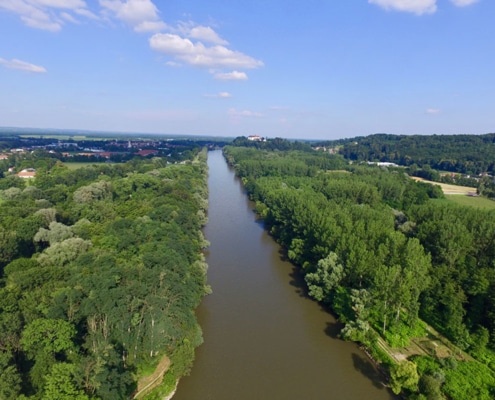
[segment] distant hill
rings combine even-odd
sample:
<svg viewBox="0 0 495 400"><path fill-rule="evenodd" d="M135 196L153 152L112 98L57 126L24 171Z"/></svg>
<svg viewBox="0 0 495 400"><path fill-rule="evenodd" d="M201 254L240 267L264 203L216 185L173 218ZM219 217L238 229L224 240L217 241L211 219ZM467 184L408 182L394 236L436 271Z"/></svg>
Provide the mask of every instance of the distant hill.
<svg viewBox="0 0 495 400"><path fill-rule="evenodd" d="M329 147L337 147L339 152L347 159L355 161L371 161L392 162L406 166L417 164L420 168L427 164L432 168L442 170L467 174L495 173L495 133L481 135L406 135L376 134L368 136L324 142L319 144Z"/></svg>

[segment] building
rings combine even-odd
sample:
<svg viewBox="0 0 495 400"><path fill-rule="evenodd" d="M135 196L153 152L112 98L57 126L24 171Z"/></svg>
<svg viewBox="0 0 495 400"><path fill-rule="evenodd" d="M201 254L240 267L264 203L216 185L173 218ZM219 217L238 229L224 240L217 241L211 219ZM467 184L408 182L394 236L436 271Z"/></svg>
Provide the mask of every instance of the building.
<svg viewBox="0 0 495 400"><path fill-rule="evenodd" d="M26 179L30 179L35 178L36 174L36 170L33 168L29 168L21 171L17 174L18 177Z"/></svg>
<svg viewBox="0 0 495 400"><path fill-rule="evenodd" d="M257 135L251 135L247 137L248 140L253 141L262 141L263 139L263 138Z"/></svg>

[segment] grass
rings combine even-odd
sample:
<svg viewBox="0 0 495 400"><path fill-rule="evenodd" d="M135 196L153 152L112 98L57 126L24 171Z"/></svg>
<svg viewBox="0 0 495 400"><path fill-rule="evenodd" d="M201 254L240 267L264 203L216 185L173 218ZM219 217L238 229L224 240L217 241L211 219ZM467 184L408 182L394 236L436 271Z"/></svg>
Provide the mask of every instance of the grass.
<svg viewBox="0 0 495 400"><path fill-rule="evenodd" d="M442 190L446 197L447 201L452 201L460 205L465 206L473 207L483 209L495 209L495 201L489 199L484 197L480 197L468 196L469 193L476 193L476 188L446 184L424 180L424 179L416 177L411 178L417 181L438 185L442 188Z"/></svg>
<svg viewBox="0 0 495 400"><path fill-rule="evenodd" d="M495 209L495 201L489 199L484 197L474 197L462 195L449 195L445 198L456 203L460 205L474 207L482 209Z"/></svg>
<svg viewBox="0 0 495 400"><path fill-rule="evenodd" d="M104 164L105 162L98 163L96 162L87 162L89 163L83 162L64 162L64 165L68 167L69 169L73 170L83 168L90 166L94 166Z"/></svg>

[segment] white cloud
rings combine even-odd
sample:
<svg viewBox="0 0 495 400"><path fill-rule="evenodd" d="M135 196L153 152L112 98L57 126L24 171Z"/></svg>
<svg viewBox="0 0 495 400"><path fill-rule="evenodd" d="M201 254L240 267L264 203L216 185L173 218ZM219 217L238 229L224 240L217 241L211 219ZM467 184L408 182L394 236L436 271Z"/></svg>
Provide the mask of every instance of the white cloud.
<svg viewBox="0 0 495 400"><path fill-rule="evenodd" d="M387 10L394 10L406 12L410 12L418 15L435 13L437 9L436 0L368 0L368 3L377 5Z"/></svg>
<svg viewBox="0 0 495 400"><path fill-rule="evenodd" d="M85 1L81 0L26 0L30 3L36 6L46 7L59 8L68 9L81 8L86 7Z"/></svg>
<svg viewBox="0 0 495 400"><path fill-rule="evenodd" d="M77 24L79 23L72 15L66 12L62 12L60 15L62 18L72 23Z"/></svg>
<svg viewBox="0 0 495 400"><path fill-rule="evenodd" d="M247 74L245 72L233 71L232 72L226 73L216 73L214 74L214 78L218 80L247 80L248 78Z"/></svg>
<svg viewBox="0 0 495 400"><path fill-rule="evenodd" d="M479 1L477 0L451 0L451 1L455 6L462 7L468 6L477 2Z"/></svg>
<svg viewBox="0 0 495 400"><path fill-rule="evenodd" d="M192 21L181 21L176 28L170 28L170 33L174 33L187 38L194 39L198 40L202 42L207 42L212 44L223 45L228 45L228 41L225 40L209 26L198 25Z"/></svg>
<svg viewBox="0 0 495 400"><path fill-rule="evenodd" d="M165 33L167 34L160 33L152 36L149 41L152 49L161 53L172 56L179 60L194 66L210 68L224 67L225 68L257 68L263 66L263 62L255 59L240 52L231 50L224 46L218 45L207 47L203 43L199 42L194 43L190 40L175 34Z"/></svg>
<svg viewBox="0 0 495 400"><path fill-rule="evenodd" d="M47 71L44 67L36 65L23 61L17 59L7 60L0 58L0 65L2 65L7 68L12 69L35 73L46 73Z"/></svg>
<svg viewBox="0 0 495 400"><path fill-rule="evenodd" d="M377 5L387 10L394 10L406 12L410 12L418 15L435 13L437 10L437 0L368 0L368 3ZM480 0L450 0L455 6L459 7L463 7L471 5L479 1Z"/></svg>
<svg viewBox="0 0 495 400"><path fill-rule="evenodd" d="M99 0L101 6L106 13L110 13L113 17L123 21L133 27L135 31L140 32L160 31L166 28L166 24L159 18L159 11L155 5L151 0Z"/></svg>
<svg viewBox="0 0 495 400"><path fill-rule="evenodd" d="M99 17L92 12L84 8L79 8L74 10L74 13L84 16L91 19L97 20L101 19Z"/></svg>
<svg viewBox="0 0 495 400"><path fill-rule="evenodd" d="M18 15L25 24L30 27L55 32L61 30L64 22L77 22L69 12L74 12L83 15L92 13L87 10L86 2L82 0L0 0L0 8ZM57 13L61 10L66 10L59 14Z"/></svg>
<svg viewBox="0 0 495 400"><path fill-rule="evenodd" d="M438 114L442 111L440 109L432 108L428 108L426 111L426 113L431 114Z"/></svg>
<svg viewBox="0 0 495 400"><path fill-rule="evenodd" d="M158 32L163 30L167 28L167 25L162 21L144 21L134 27L135 32Z"/></svg>
<svg viewBox="0 0 495 400"><path fill-rule="evenodd" d="M232 96L232 94L228 92L220 92L216 94L207 94L203 95L203 97L214 98L220 98L224 99L227 98L231 98Z"/></svg>
<svg viewBox="0 0 495 400"><path fill-rule="evenodd" d="M222 45L226 45L229 43L220 37L211 27L200 26L196 26L190 30L188 36L191 38L215 44Z"/></svg>
<svg viewBox="0 0 495 400"><path fill-rule="evenodd" d="M247 110L239 111L233 108L232 108L228 110L228 114L231 116L236 117L263 117L263 114L260 113Z"/></svg>

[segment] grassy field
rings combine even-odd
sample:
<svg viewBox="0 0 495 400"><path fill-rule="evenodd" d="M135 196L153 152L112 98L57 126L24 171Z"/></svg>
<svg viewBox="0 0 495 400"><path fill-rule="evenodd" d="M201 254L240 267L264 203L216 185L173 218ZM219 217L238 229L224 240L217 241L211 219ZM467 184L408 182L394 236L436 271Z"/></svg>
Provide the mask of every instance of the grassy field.
<svg viewBox="0 0 495 400"><path fill-rule="evenodd" d="M105 162L98 163L94 162L88 162L90 163L82 162L64 162L64 165L68 167L70 169L76 169L83 168L95 165L95 166L98 165L104 164Z"/></svg>
<svg viewBox="0 0 495 400"><path fill-rule="evenodd" d="M433 185L437 185L441 187L444 194L449 195L466 195L470 193L476 193L476 188L472 187L460 186L430 181L417 177L410 177L416 181L433 184Z"/></svg>
<svg viewBox="0 0 495 400"><path fill-rule="evenodd" d="M488 199L484 197L476 197L467 195L470 193L476 193L476 188L470 187L452 185L446 184L425 180L421 178L416 177L412 177L414 180L426 183L437 185L441 187L443 192L446 196L447 201L452 201L460 205L474 207L484 209L495 209L495 201Z"/></svg>
<svg viewBox="0 0 495 400"><path fill-rule="evenodd" d="M448 200L453 201L460 205L467 206L475 207L483 209L495 209L495 201L489 199L484 197L474 197L462 195L449 195L446 196Z"/></svg>

